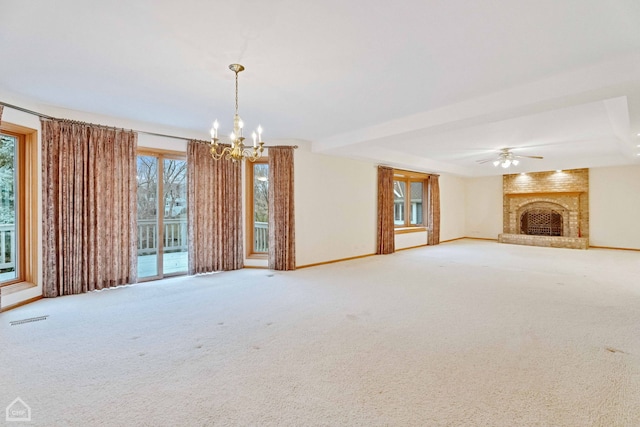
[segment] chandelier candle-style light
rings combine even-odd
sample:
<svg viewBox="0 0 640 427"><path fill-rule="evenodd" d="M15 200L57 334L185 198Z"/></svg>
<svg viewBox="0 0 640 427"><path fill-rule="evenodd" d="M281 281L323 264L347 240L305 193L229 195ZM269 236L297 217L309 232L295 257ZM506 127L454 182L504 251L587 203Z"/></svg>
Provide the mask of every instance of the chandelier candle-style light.
<svg viewBox="0 0 640 427"><path fill-rule="evenodd" d="M256 132L252 132L253 148L245 148L244 142L243 131L244 124L238 113L238 73L244 70L244 66L237 64L232 64L228 66L235 74L235 113L233 123L233 131L230 135L231 146L223 146L219 143L218 132L219 122L215 120L210 131L212 144L211 149L211 155L216 160L223 159L236 161L246 159L253 162L260 158L264 149L264 142L262 139L262 129L259 125Z"/></svg>

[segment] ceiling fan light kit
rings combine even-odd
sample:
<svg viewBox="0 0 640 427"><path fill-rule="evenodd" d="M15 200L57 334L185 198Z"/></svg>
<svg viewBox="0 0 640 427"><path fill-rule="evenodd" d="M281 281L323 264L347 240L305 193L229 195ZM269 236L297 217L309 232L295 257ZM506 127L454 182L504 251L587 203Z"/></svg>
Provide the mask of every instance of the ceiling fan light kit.
<svg viewBox="0 0 640 427"><path fill-rule="evenodd" d="M492 161L494 167L500 166L505 169L509 168L511 166L517 166L520 162L517 158L524 158L541 159L544 157L538 156L529 156L515 155L511 152L509 148L505 148L500 150L499 156L495 159L491 159L477 160L480 164Z"/></svg>

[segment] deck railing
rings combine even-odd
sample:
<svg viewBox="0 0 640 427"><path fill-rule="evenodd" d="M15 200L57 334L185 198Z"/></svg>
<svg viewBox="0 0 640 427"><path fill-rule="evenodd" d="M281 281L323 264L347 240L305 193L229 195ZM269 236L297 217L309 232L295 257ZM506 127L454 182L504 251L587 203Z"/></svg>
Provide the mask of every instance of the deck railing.
<svg viewBox="0 0 640 427"><path fill-rule="evenodd" d="M163 222L163 253L178 252L187 252L188 237L187 222L185 217L184 219L165 219ZM138 256L158 253L158 241L157 224L156 220L138 220Z"/></svg>
<svg viewBox="0 0 640 427"><path fill-rule="evenodd" d="M254 252L268 252L268 222L254 222Z"/></svg>
<svg viewBox="0 0 640 427"><path fill-rule="evenodd" d="M15 228L16 228L15 224L0 224L0 270L6 270L15 268Z"/></svg>
<svg viewBox="0 0 640 427"><path fill-rule="evenodd" d="M186 219L168 219L164 220L163 247L164 253L177 252L186 252L188 249L188 237L187 220ZM138 220L138 231L137 235L138 251L138 256L153 254L157 253L158 245L158 235L157 231L156 220ZM10 269L15 267L15 224L0 224L0 270ZM257 252L268 252L268 223L264 222L254 222L254 237L255 243L254 250Z"/></svg>
<svg viewBox="0 0 640 427"><path fill-rule="evenodd" d="M163 225L164 225L163 242L164 253L177 252L184 252L188 250L188 232L186 219L165 219ZM156 220L138 220L138 256L153 254L157 253L158 248L157 243L158 238L157 231ZM254 252L268 252L268 222L254 222Z"/></svg>

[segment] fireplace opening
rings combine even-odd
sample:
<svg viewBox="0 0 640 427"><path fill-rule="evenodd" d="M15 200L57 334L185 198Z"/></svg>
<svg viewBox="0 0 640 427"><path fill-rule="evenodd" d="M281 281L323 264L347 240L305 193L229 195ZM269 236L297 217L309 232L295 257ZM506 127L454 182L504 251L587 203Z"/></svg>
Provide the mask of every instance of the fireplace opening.
<svg viewBox="0 0 640 427"><path fill-rule="evenodd" d="M524 212L520 219L520 234L546 236L563 236L563 218L561 214L550 209L531 209Z"/></svg>

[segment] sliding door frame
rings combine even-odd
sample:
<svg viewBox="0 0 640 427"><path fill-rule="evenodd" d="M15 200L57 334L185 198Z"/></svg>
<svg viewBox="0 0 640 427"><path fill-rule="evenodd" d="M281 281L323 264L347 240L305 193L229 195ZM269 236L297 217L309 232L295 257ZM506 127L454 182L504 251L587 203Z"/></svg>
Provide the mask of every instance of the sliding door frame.
<svg viewBox="0 0 640 427"><path fill-rule="evenodd" d="M158 175L157 190L157 229L157 275L139 278L137 282L143 282L157 280L164 278L183 275L187 275L187 271L165 274L163 273L164 267L164 218L165 214L164 199L164 160L187 160L185 152L150 148L144 148L138 148L137 152L137 156L146 156L155 157L157 160ZM189 201L187 201L187 210L188 208Z"/></svg>

